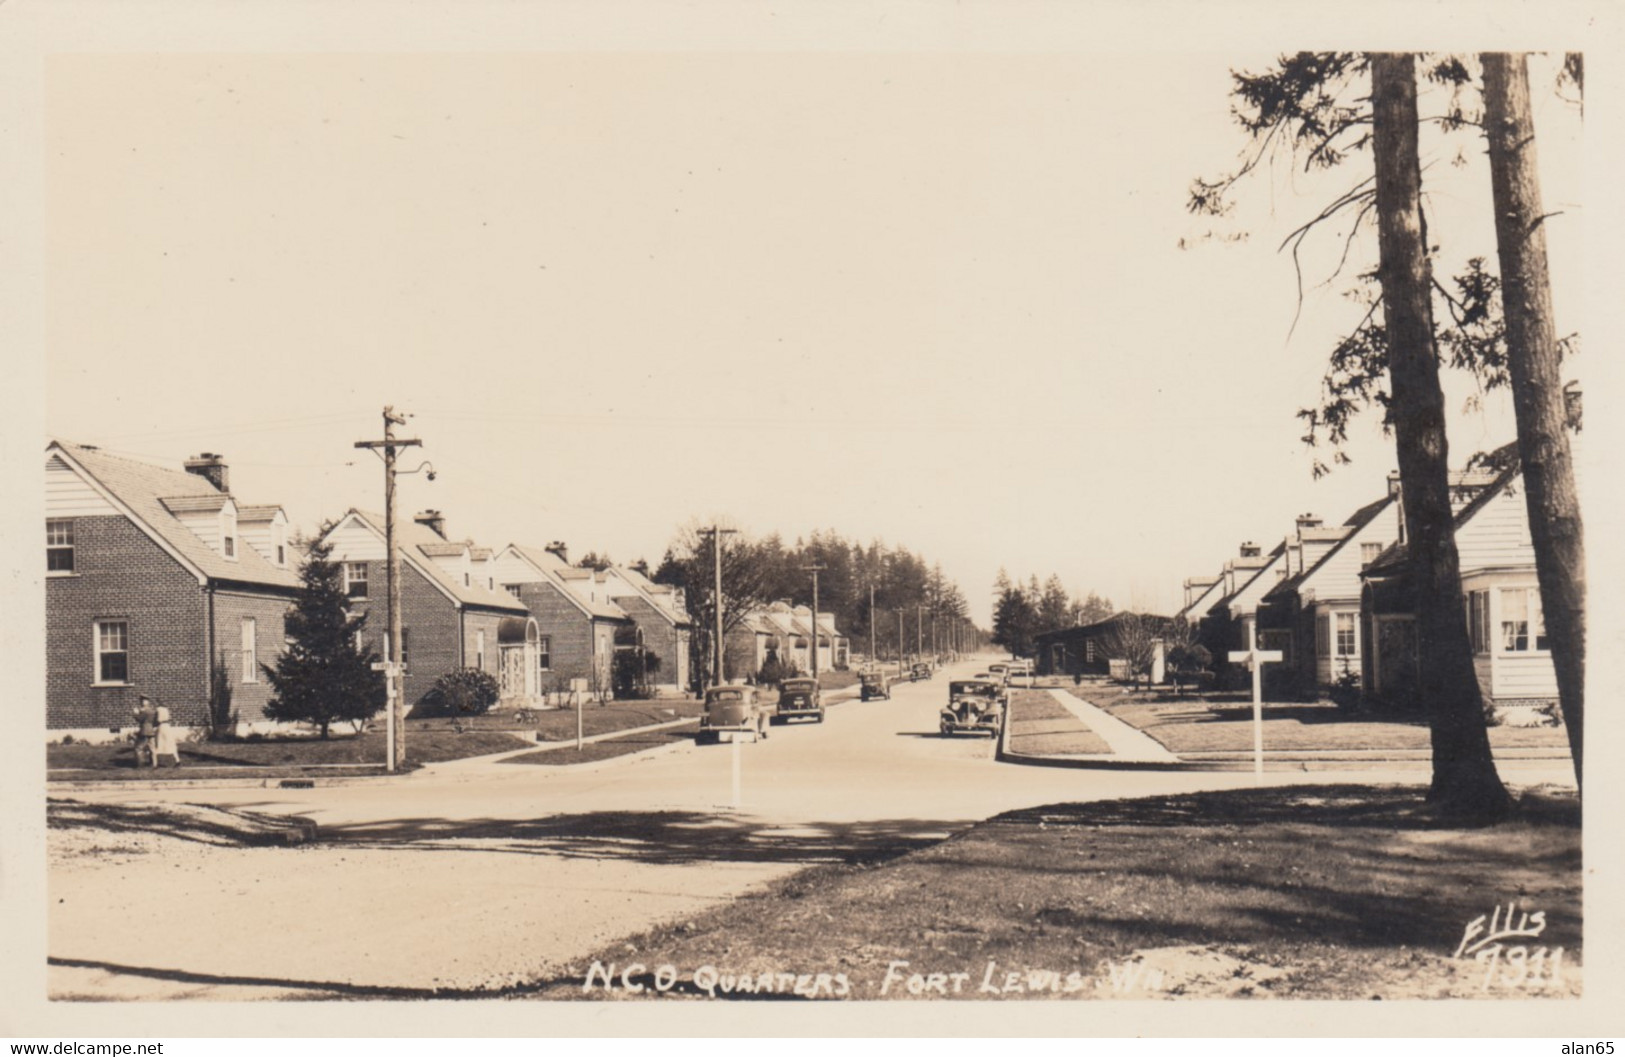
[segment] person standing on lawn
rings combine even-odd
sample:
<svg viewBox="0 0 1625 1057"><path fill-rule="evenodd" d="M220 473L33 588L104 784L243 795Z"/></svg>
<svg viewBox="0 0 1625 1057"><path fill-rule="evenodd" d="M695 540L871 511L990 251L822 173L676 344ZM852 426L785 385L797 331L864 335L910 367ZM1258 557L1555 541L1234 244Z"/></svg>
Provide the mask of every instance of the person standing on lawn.
<svg viewBox="0 0 1625 1057"><path fill-rule="evenodd" d="M142 766L145 758L153 768L157 766L157 755L156 740L158 733L158 716L150 698L141 694L137 708L133 712L136 722L136 729L134 746L136 767Z"/></svg>
<svg viewBox="0 0 1625 1057"><path fill-rule="evenodd" d="M168 707L160 704L156 710L156 736L153 751L153 768L158 767L158 758L163 755L172 755L175 760L174 767L179 767L181 763L178 746L178 740Z"/></svg>

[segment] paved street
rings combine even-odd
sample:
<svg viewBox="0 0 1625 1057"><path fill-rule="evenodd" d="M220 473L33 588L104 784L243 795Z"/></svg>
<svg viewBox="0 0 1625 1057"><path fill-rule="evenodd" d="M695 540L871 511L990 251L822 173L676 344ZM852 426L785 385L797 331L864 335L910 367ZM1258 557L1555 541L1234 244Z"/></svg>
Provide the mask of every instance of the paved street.
<svg viewBox="0 0 1625 1057"><path fill-rule="evenodd" d="M395 781L300 790L233 789L75 790L75 799L207 803L313 818L326 838L316 846L290 849L239 849L174 843L175 854L85 857L55 869L51 878L51 985L55 996L240 998L492 986L549 975L607 942L722 902L800 868L914 848L1001 811L1049 802L1236 787L1252 783L1250 773L1079 770L998 764L989 739L938 737L935 718L947 679L941 673L933 682L899 685L892 701L850 702L831 709L826 723L775 727L766 742L740 745L741 810L731 809L734 747L682 744L671 750L568 768L500 764L423 774ZM1424 780L1425 771L1371 772L1272 773L1269 782ZM173 912L161 929L131 928L155 891ZM1508 776L1520 782L1563 779L1526 770Z"/></svg>

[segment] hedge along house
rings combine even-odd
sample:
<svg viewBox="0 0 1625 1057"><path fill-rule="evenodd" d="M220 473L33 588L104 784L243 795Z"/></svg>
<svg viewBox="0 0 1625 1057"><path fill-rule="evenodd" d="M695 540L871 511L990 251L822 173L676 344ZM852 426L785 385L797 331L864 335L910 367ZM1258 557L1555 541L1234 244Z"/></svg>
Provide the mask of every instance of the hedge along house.
<svg viewBox="0 0 1625 1057"><path fill-rule="evenodd" d="M1515 445L1506 446L1491 457L1506 468L1496 473L1452 474L1452 503L1458 506L1454 520L1454 534L1460 560L1464 612L1474 657L1475 672L1486 705L1496 716L1526 705L1556 714L1556 678L1543 623L1533 547ZM1361 623L1373 646L1364 659L1363 682L1367 699L1392 707L1419 708L1415 693L1426 652L1419 649L1415 615L1415 589L1403 530L1399 541L1382 553L1362 574Z"/></svg>
<svg viewBox="0 0 1625 1057"><path fill-rule="evenodd" d="M690 686L690 642L693 624L687 614L682 591L669 585L653 583L639 568L613 566L601 572L598 578L607 599L618 608L633 622L636 635L633 646L640 644L659 660L650 681L650 688L659 693L681 693Z"/></svg>
<svg viewBox="0 0 1625 1057"><path fill-rule="evenodd" d="M494 574L497 587L524 606L539 624L543 661L541 672L544 691L567 691L573 679L585 679L590 690L610 693L617 633L635 627L633 620L617 605L599 594L593 571L570 567L563 543L555 543L543 548L511 543L496 554Z"/></svg>
<svg viewBox="0 0 1625 1057"><path fill-rule="evenodd" d="M180 471L108 454L94 447L54 441L46 447L46 709L48 730L90 740L107 739L128 726L141 693L170 708L177 725L207 724L212 665L223 669L232 692L231 706L243 722L260 722L271 691L259 664L273 661L284 640L284 618L299 587L284 512L277 506L239 507L229 490L228 466L212 452L187 460Z"/></svg>
<svg viewBox="0 0 1625 1057"><path fill-rule="evenodd" d="M1267 591L1257 608L1259 645L1283 653L1283 662L1265 669L1266 684L1272 695L1299 697L1313 694L1343 678L1360 677L1365 637L1360 630L1361 572L1398 538L1398 475L1390 475L1388 494L1356 511L1342 525L1328 527L1312 515L1300 516L1285 543L1283 578Z"/></svg>
<svg viewBox="0 0 1625 1057"><path fill-rule="evenodd" d="M425 511L409 521L396 520L396 542L400 552L400 617L402 632L402 692L409 709L416 708L440 676L461 668L479 669L499 680L500 708L540 702L543 649L541 636L528 610L496 585L495 566L488 550L446 538L444 520L438 511ZM332 547L330 560L341 566L344 586L353 611L367 614L362 640L381 657L388 657L387 551L383 516L353 508L321 537Z"/></svg>

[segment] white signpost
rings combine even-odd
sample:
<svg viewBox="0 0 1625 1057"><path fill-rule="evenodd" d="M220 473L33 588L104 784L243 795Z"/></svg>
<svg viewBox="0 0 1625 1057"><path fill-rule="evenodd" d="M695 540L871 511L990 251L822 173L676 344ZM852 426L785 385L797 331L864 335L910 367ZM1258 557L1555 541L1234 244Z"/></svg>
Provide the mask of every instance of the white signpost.
<svg viewBox="0 0 1625 1057"><path fill-rule="evenodd" d="M396 679L401 667L391 661L373 662L371 670L385 672L386 682L386 770L392 773L395 769L395 719Z"/></svg>
<svg viewBox="0 0 1625 1057"><path fill-rule="evenodd" d="M1250 669L1252 676L1252 697L1255 782L1262 782L1263 773L1262 716L1262 664L1282 661L1284 657L1282 651L1262 651L1257 648L1255 624L1249 623L1248 649L1244 651L1229 651L1230 662L1244 664Z"/></svg>

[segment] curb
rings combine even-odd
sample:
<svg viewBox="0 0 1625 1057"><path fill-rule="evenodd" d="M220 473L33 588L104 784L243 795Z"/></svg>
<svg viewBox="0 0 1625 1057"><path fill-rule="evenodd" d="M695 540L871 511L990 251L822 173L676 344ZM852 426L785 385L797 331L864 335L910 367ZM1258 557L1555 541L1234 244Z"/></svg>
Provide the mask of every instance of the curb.
<svg viewBox="0 0 1625 1057"><path fill-rule="evenodd" d="M1007 708L1006 721L1001 727L995 755L998 762L1029 766L1098 770L1223 772L1252 771L1252 754L1218 753L1180 757L1173 761L1140 761L1105 755L1096 757L1072 756L1049 756L1016 752L1008 748L1010 724ZM1369 756L1341 757L1327 754L1295 753L1265 754L1264 771L1269 772L1299 772L1409 767L1424 770L1432 767L1430 750L1398 750L1415 753L1409 756ZM1536 750L1515 748L1494 756L1497 767L1516 768L1571 761L1570 753L1560 750Z"/></svg>

